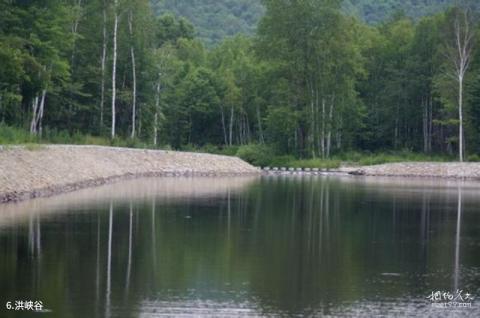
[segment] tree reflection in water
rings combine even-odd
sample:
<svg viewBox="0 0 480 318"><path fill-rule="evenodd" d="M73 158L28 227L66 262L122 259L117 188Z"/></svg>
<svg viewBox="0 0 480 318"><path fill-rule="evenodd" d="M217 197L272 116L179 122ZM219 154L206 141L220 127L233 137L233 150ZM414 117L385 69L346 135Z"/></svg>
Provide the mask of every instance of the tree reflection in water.
<svg viewBox="0 0 480 318"><path fill-rule="evenodd" d="M478 188L470 185L438 187L434 184L371 182L366 179L267 177L245 181L208 179L145 181L112 186L112 193L102 189L76 197L72 194L61 203L58 198L17 205L18 217L7 209L0 217L0 238L2 299L16 298L21 293L19 286L31 286L33 296L39 297L60 316L96 317L126 317L185 314L200 315L338 315L367 312L377 314L396 312L407 315L432 314L425 298L431 291L469 288L473 295L479 294L477 278L480 261L479 239ZM452 274L454 280L444 280Z"/></svg>

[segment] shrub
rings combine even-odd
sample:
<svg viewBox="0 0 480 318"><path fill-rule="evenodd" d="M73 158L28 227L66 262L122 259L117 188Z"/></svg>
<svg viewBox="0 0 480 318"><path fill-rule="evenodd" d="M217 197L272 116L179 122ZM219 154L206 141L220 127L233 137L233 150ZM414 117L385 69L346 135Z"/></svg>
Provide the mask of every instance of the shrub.
<svg viewBox="0 0 480 318"><path fill-rule="evenodd" d="M480 162L480 155L476 154L472 155L469 155L467 159L470 162Z"/></svg>
<svg viewBox="0 0 480 318"><path fill-rule="evenodd" d="M255 144L251 144L245 145L239 147L237 153L236 151L236 156L246 161L255 166L268 166L274 156L273 150L269 147L265 145Z"/></svg>
<svg viewBox="0 0 480 318"><path fill-rule="evenodd" d="M8 126L4 124L0 123L0 144L6 145L7 144L15 144L28 143L35 142L37 138L35 136L31 136L26 129L17 128Z"/></svg>
<svg viewBox="0 0 480 318"><path fill-rule="evenodd" d="M295 157L294 157L290 155L286 155L282 156L276 156L272 157L268 165L268 166L273 167L289 167L291 162L296 160Z"/></svg>

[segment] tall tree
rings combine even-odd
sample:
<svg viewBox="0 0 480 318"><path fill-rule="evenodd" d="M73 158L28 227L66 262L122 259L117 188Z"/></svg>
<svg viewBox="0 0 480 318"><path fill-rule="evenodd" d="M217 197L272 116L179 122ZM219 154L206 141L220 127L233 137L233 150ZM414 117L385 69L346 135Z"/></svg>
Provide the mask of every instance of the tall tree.
<svg viewBox="0 0 480 318"><path fill-rule="evenodd" d="M128 18L128 22L130 38L131 43L130 46L130 50L132 69L132 87L133 85L132 92L132 121L131 134L130 136L132 139L135 138L136 123L136 114L137 92L137 78L136 74L135 51L134 45L133 22L133 11L130 7Z"/></svg>
<svg viewBox="0 0 480 318"><path fill-rule="evenodd" d="M474 35L474 24L471 10L466 6L454 8L452 12L452 32L451 39L449 39L449 43L446 49L446 53L450 63L449 75L458 82L458 100L459 140L458 144L459 158L460 162L463 162L465 153L463 107L464 109L464 85L465 77L470 65L472 55Z"/></svg>
<svg viewBox="0 0 480 318"><path fill-rule="evenodd" d="M118 9L118 0L114 0L114 5L113 9L114 13L113 41L113 54L112 77L112 100L111 111L112 115L111 126L111 139L115 138L115 128L116 122L115 124L116 116L116 82L117 60L117 37L119 17Z"/></svg>
<svg viewBox="0 0 480 318"><path fill-rule="evenodd" d="M100 131L103 131L104 119L105 90L106 63L107 53L107 4L106 0L103 0L102 5L102 42L101 65L101 76L100 99Z"/></svg>

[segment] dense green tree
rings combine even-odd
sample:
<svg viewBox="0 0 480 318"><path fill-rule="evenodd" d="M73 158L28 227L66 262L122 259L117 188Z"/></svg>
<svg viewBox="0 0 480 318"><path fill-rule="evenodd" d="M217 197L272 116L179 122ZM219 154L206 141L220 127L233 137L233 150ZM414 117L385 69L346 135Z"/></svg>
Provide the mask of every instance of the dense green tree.
<svg viewBox="0 0 480 318"><path fill-rule="evenodd" d="M340 1L264 1L267 11L259 26L258 53L265 60L278 64L280 76L284 77L289 85L289 95L283 103L288 103L292 110L298 114L299 122L295 133L294 142L297 153L303 156L314 156L329 157L334 146L340 148L345 130L354 130L354 127L344 125L343 113L357 113L359 109L355 87L355 78L362 73L363 68L359 49L354 39L356 26L356 22L342 15L340 9Z"/></svg>
<svg viewBox="0 0 480 318"><path fill-rule="evenodd" d="M171 13L178 17L182 17L187 19L192 22L195 27L198 38L210 48L221 42L227 37L232 37L240 33L251 35L255 32L256 26L264 11L260 1L261 0L184 0L180 1L174 0L152 0L152 7L156 14L160 15Z"/></svg>
<svg viewBox="0 0 480 318"><path fill-rule="evenodd" d="M340 0L188 1L155 1L153 9L149 0L117 1L104 0L28 1L1 0L0 5L0 120L3 125L18 127L40 138L51 140L60 135L89 134L106 138L129 139L129 143L140 141L154 146L181 149L212 146L234 152L235 147L251 144L265 153L310 158L326 158L349 150L373 151L406 149L431 153L453 154L459 151L463 156L460 123L464 124L467 156L480 152L480 112L479 48L469 45L468 71L462 74L463 94L459 94L458 79L452 80L454 38L458 7L420 18L423 13L443 9L447 1L434 1L428 8L423 1L415 2L421 10L414 15L397 2L385 1L378 23L367 24L348 13L345 2ZM232 11L235 18L227 17L209 25L219 33L213 34L195 26L218 17L208 12L214 5L221 17ZM472 13L469 33L474 44L480 30ZM368 5L377 13L379 2L350 0L353 7ZM234 23L241 20L247 24L238 26Z"/></svg>

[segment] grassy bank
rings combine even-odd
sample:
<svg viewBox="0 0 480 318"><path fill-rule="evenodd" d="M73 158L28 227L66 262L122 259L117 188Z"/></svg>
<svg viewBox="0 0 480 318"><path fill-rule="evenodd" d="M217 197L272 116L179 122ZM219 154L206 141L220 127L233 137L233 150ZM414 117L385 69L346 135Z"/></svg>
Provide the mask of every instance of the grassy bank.
<svg viewBox="0 0 480 318"><path fill-rule="evenodd" d="M367 166L387 163L404 162L443 162L456 161L455 157L440 155L430 155L408 151L408 150L371 153L353 151L337 154L328 159L302 159L289 155L278 155L271 147L255 144L237 146L226 146L206 145L199 147L192 145L185 145L179 150L184 151L209 153L240 157L244 160L256 166L307 168L335 169L342 165L354 165ZM0 124L0 145L14 145L23 144L29 149L38 149L36 145L47 144L65 144L110 146L136 148L167 149L171 149L169 145L158 147L141 141L137 139L125 138L117 138L113 140L108 138L77 133L60 132L49 130L44 131L42 138L30 135L27 130L8 126ZM480 162L480 156L476 155L468 156L468 161Z"/></svg>
<svg viewBox="0 0 480 318"><path fill-rule="evenodd" d="M151 148L153 147L137 139L126 138L117 138L113 139L86 134L76 133L69 133L64 131L46 130L43 133L41 139L40 137L31 135L26 129L17 128L0 124L0 145L26 145L32 148L34 144L62 144L85 145L113 146L118 147L141 148Z"/></svg>
<svg viewBox="0 0 480 318"><path fill-rule="evenodd" d="M249 145L220 148L212 145L199 148L191 147L187 149L190 151L207 152L228 155L235 155L256 166L306 168L336 169L342 165L359 166L367 166L387 163L406 162L447 162L456 161L456 157L442 155L417 153L405 150L401 151L379 152L375 153L359 152L347 152L333 155L330 159L302 159L289 155L277 155L270 147L259 145ZM479 156L470 156L468 161L480 161Z"/></svg>

